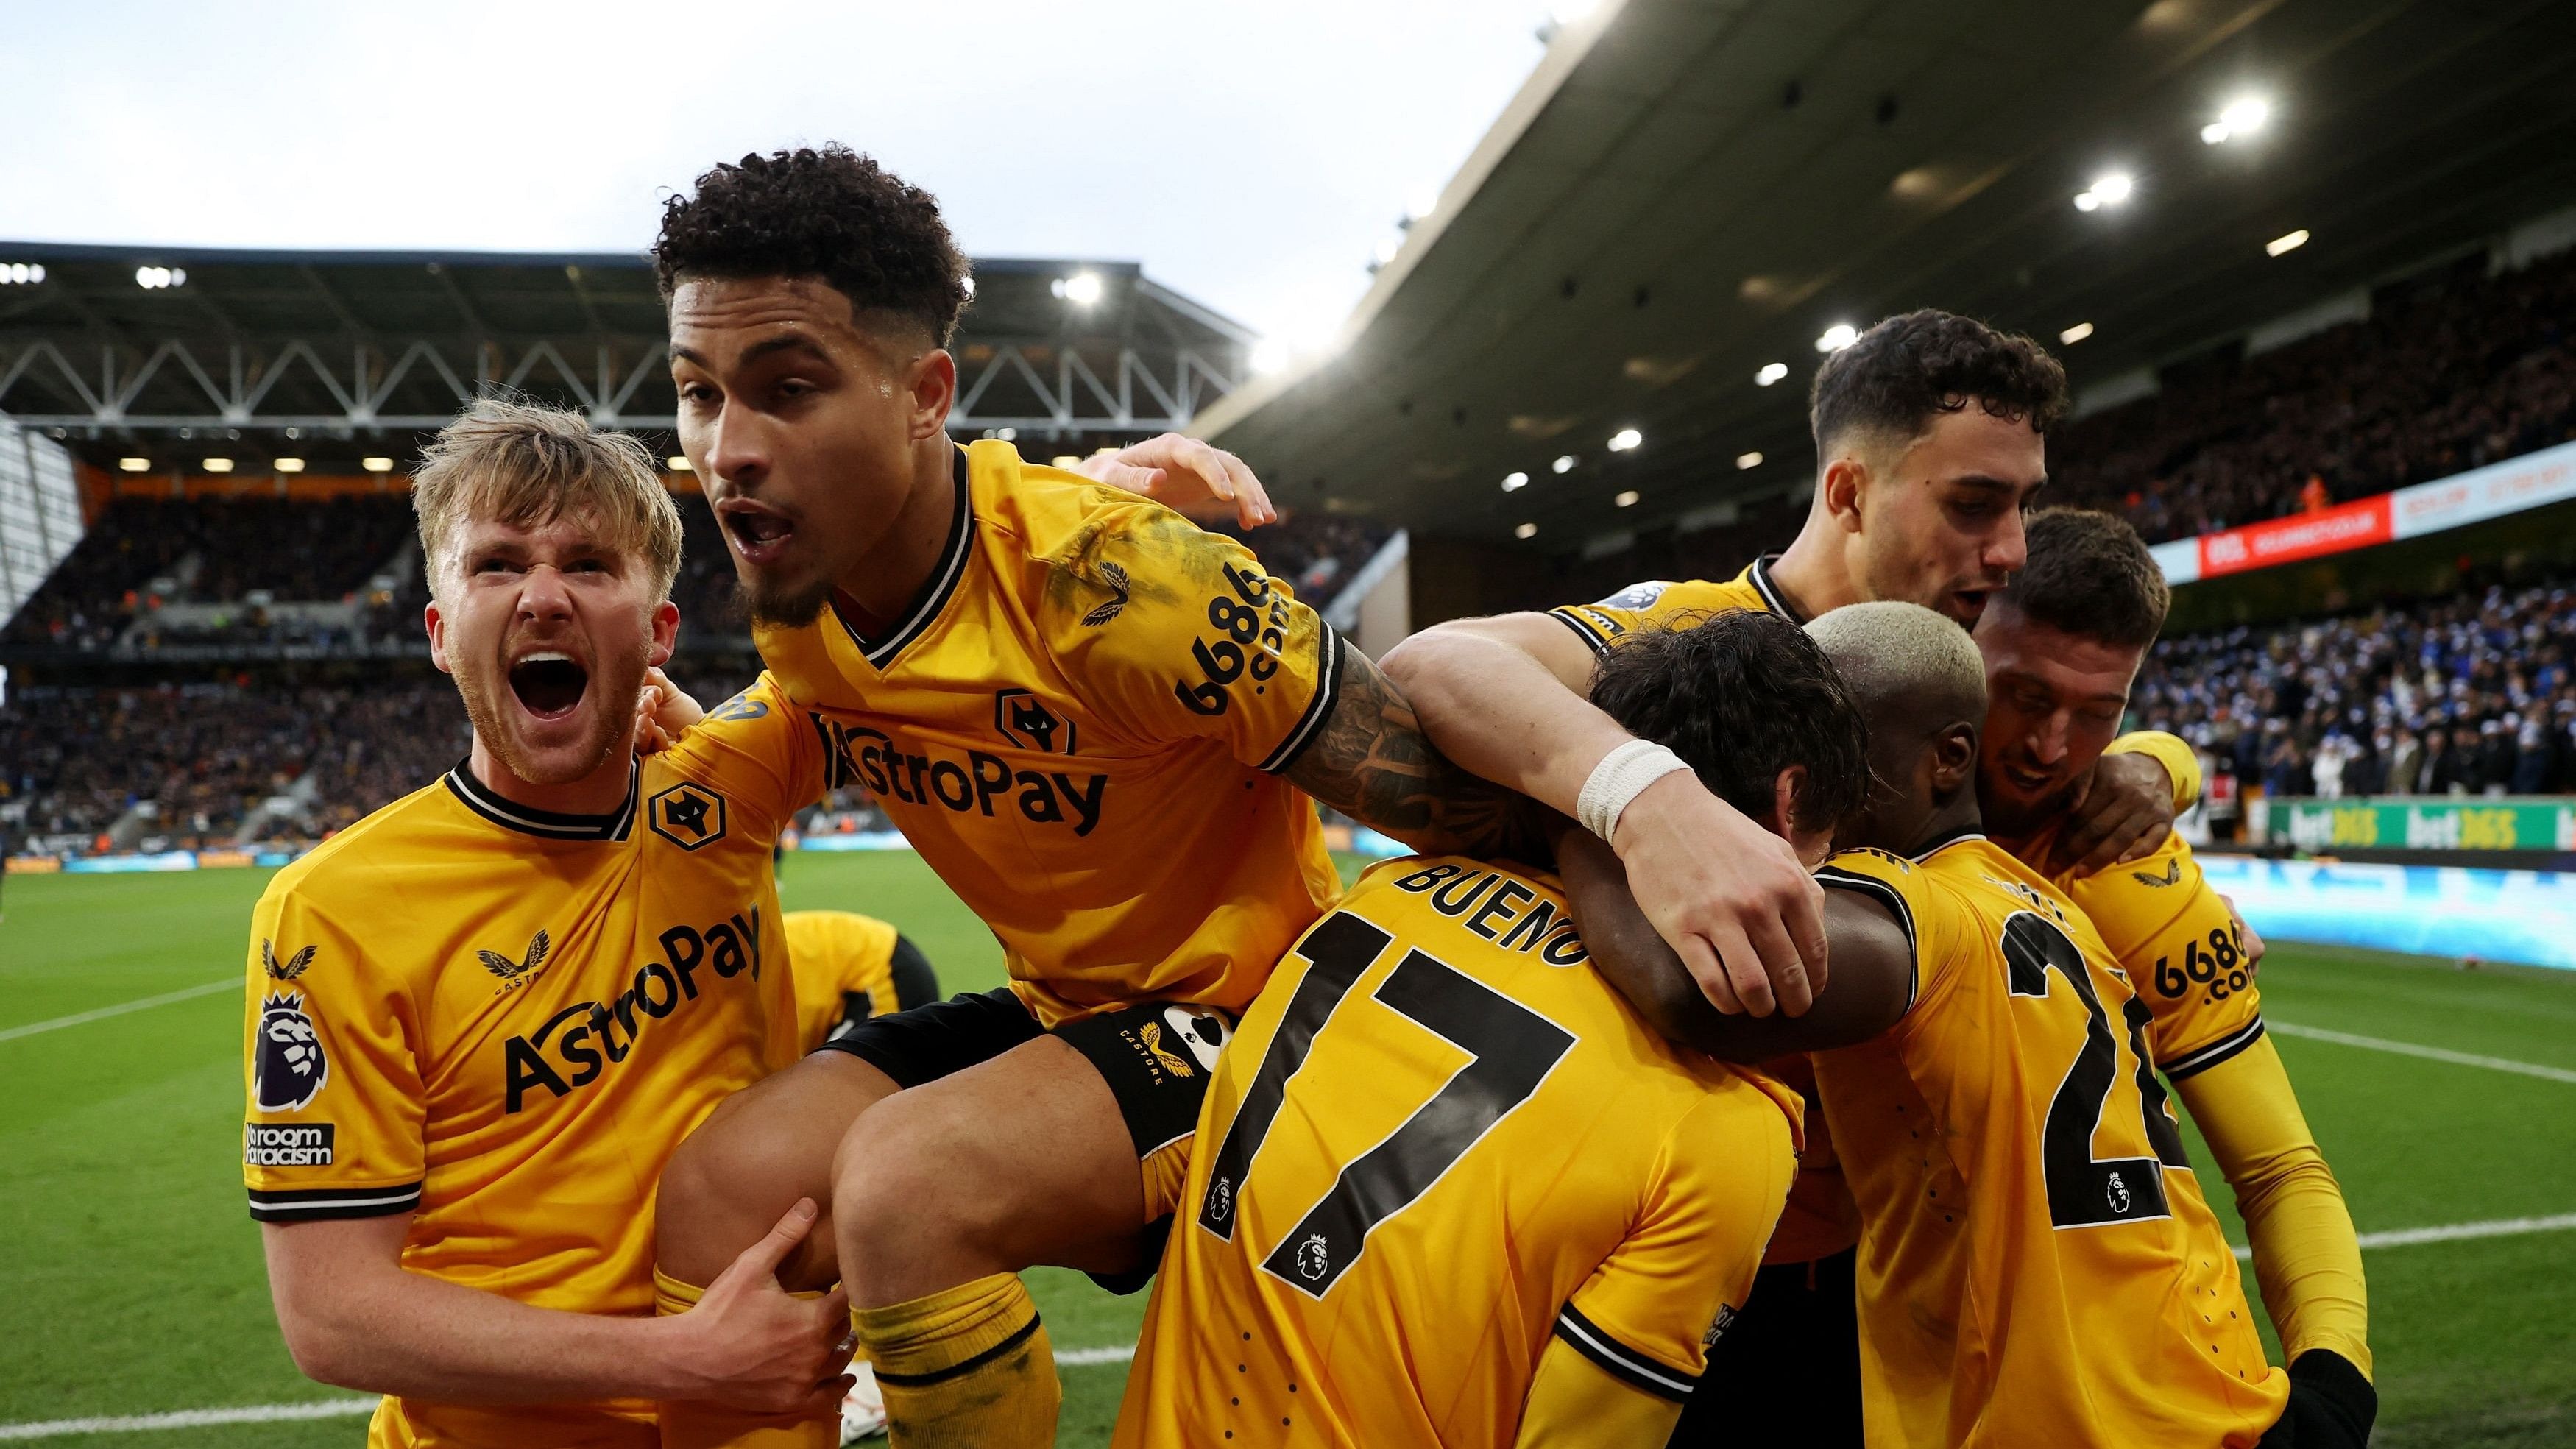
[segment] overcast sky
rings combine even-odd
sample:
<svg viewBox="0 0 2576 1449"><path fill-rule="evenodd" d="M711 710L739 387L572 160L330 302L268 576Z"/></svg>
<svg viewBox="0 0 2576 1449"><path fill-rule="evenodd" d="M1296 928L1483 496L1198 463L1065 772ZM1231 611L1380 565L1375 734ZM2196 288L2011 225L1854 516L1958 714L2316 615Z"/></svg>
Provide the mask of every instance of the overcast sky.
<svg viewBox="0 0 2576 1449"><path fill-rule="evenodd" d="M483 4L118 3L11 5L0 59L0 239L277 247L640 250L651 240L659 197L716 160L799 142L844 140L935 192L969 254L1140 260L1150 275L1266 331L1309 336L1335 323L1366 287L1365 260L1411 199L1447 180L1537 62L1546 0L953 0L947 4Z"/></svg>

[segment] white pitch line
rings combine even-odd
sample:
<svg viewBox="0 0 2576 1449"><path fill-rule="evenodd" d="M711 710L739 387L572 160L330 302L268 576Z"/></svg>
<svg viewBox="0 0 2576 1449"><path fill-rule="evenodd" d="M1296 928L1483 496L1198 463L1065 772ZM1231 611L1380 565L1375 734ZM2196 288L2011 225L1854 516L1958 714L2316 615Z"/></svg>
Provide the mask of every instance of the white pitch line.
<svg viewBox="0 0 2576 1449"><path fill-rule="evenodd" d="M189 1410L145 1415L77 1418L0 1425L0 1442L253 1423L352 1417L371 1413L379 1402L378 1398L337 1398L308 1402ZM1135 1356L1133 1345L1066 1350L1055 1355L1059 1367L1080 1367L1127 1363Z"/></svg>
<svg viewBox="0 0 2576 1449"><path fill-rule="evenodd" d="M2519 1074L2576 1085L2576 1070L2553 1067L2293 1024L2267 1019L2266 1030L2284 1035L2462 1065Z"/></svg>
<svg viewBox="0 0 2576 1449"><path fill-rule="evenodd" d="M17 1027L0 1030L0 1042L79 1025L128 1013L242 987L242 978L235 977L163 994Z"/></svg>
<svg viewBox="0 0 2576 1449"><path fill-rule="evenodd" d="M2559 1231L2576 1230L2576 1213L2549 1216L2493 1220L2378 1232L2359 1235L2358 1244L2364 1250L2483 1238ZM2237 1247L2234 1251L2239 1261L2251 1261L2251 1247Z"/></svg>

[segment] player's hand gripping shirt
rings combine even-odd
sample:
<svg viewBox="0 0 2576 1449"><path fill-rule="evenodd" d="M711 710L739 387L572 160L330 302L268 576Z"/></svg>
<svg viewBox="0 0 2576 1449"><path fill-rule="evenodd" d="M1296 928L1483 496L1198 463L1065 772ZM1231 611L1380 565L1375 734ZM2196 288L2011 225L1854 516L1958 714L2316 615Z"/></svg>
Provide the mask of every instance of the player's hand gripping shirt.
<svg viewBox="0 0 2576 1449"><path fill-rule="evenodd" d="M772 873L771 846L791 813L821 793L821 753L806 722L764 685L724 705L670 749L639 761L622 807L598 818L532 810L496 796L464 767L370 816L278 874L256 907L247 970L245 1175L253 1217L267 1223L410 1214L404 1268L550 1310L648 1315L653 1311L653 1192L666 1159L717 1103L798 1055L795 1005ZM571 1442L653 1420L651 1404L483 1409L389 1400L377 1416L376 1444Z"/></svg>
<svg viewBox="0 0 2576 1449"><path fill-rule="evenodd" d="M1341 641L1242 547L1147 499L1055 470L1025 466L1009 443L984 441L957 454L958 508L947 549L923 594L881 638L864 637L830 607L809 627L760 631L761 653L827 744L832 786L864 786L923 857L1003 942L1015 990L1048 1026L1106 1005L1169 997L1239 1010L1258 990L1272 963L1339 891L1313 803L1280 778L1332 712Z"/></svg>
<svg viewBox="0 0 2576 1449"><path fill-rule="evenodd" d="M1916 998L1904 1018L1878 1040L1814 1056L1826 1112L1864 1222L1858 1267L1866 1427L1872 1442L1924 1446L2251 1446L2282 1414L2287 1375L2267 1364L2231 1251L2195 1183L2162 1087L2144 1059L2151 1017L2090 922L2044 879L1985 838L1970 835L1910 861L1866 850L1837 855L1818 876L1824 885L1866 891L1891 906L1916 943Z"/></svg>
<svg viewBox="0 0 2576 1449"><path fill-rule="evenodd" d="M1552 1336L1637 1392L1679 1401L1704 1367L1704 1347L1743 1301L1790 1176L1797 1100L1782 1087L1665 1044L1593 973L1552 878L1451 858L1382 863L1283 960L1219 1060L1199 1118L1198 1147L1125 1394L1117 1445L1509 1445Z"/></svg>

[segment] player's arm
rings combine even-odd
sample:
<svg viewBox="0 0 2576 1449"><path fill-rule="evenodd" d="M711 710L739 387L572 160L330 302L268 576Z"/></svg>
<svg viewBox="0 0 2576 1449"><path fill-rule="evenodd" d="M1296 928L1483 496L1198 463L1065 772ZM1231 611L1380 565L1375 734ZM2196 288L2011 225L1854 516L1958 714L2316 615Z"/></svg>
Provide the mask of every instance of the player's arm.
<svg viewBox="0 0 2576 1449"><path fill-rule="evenodd" d="M1617 815L1610 843L1635 872L1637 897L1660 933L1702 971L1733 967L1734 993L1754 1012L1772 1009L1774 981L1791 981L1778 1003L1791 1013L1801 1009L1810 983L1824 980L1827 947L1821 925L1822 898L1787 844L1713 795L1688 771L1673 771L1636 794ZM1522 613L1444 623L1410 637L1387 655L1388 676L1415 702L1426 738L1461 767L1576 819L1582 790L1609 754L1634 738L1588 699L1595 655L1591 644L1559 615Z"/></svg>
<svg viewBox="0 0 2576 1449"><path fill-rule="evenodd" d="M1684 1406L1681 1401L1649 1393L1613 1376L1560 1337L1551 1340L1543 1353L1525 1403L1515 1449L1542 1449L1575 1444L1651 1448L1668 1442Z"/></svg>
<svg viewBox="0 0 2576 1449"><path fill-rule="evenodd" d="M1824 890L1824 923L1835 962L1832 978L1800 1017L1722 1012L1710 993L1730 989L1727 976L1697 977L1646 917L1628 886L1628 873L1612 850L1587 832L1569 829L1558 842L1558 869L1592 963L1661 1036L1723 1060L1755 1064L1784 1054L1833 1048L1867 1040L1895 1024L1911 1006L1916 990L1917 953L1905 906L1892 889L1867 877L1829 876L1836 889Z"/></svg>
<svg viewBox="0 0 2576 1449"><path fill-rule="evenodd" d="M2135 731L2114 740L2097 761L2084 792L2071 808L2069 827L2061 833L2051 861L2042 865L2052 873L2088 875L2118 864L2137 860L2159 849L2176 819L2200 798L2202 783L2196 752L2182 739L2163 731Z"/></svg>
<svg viewBox="0 0 2576 1449"><path fill-rule="evenodd" d="M1544 814L1529 800L1459 767L1432 744L1407 698L1365 653L1343 646L1335 703L1310 745L1284 772L1285 778L1316 799L1424 853L1544 861Z"/></svg>
<svg viewBox="0 0 2576 1449"><path fill-rule="evenodd" d="M2336 1354L2367 1377L2373 1365L2367 1339L2367 1295L2361 1252L2344 1196L2306 1122L2284 1065L2266 1037L2206 1069L2172 1081L2232 1189L2245 1222L2261 1293L2292 1364L2313 1350Z"/></svg>
<svg viewBox="0 0 2576 1449"><path fill-rule="evenodd" d="M399 1262L410 1215L263 1223L262 1232L274 1303L287 1346L299 1369L319 1381L359 1390L459 1403L510 1404L625 1397L714 1401L756 1412L828 1413L848 1386L839 1375L849 1356L835 1347L846 1324L846 1303L838 1292L817 1301L791 1297L775 1283L774 1268L812 1226L815 1209L806 1201L713 1285L695 1308L668 1317L627 1317L552 1311L409 1271Z"/></svg>

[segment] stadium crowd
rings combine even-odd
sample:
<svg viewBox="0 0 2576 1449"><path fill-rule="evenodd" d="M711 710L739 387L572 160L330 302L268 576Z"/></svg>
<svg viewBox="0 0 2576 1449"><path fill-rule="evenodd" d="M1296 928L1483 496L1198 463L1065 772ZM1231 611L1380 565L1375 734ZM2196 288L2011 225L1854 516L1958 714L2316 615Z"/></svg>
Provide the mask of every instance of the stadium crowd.
<svg viewBox="0 0 2576 1449"><path fill-rule="evenodd" d="M2328 797L2425 794L2537 795L2576 792L2576 677L2571 677L2569 640L2576 627L2576 594L2555 583L2510 590L2500 586L2428 603L2277 629L2240 629L2163 641L2133 694L2132 706L2145 726L2176 731L2211 753L2239 782L2261 784L2267 795Z"/></svg>
<svg viewBox="0 0 2576 1449"><path fill-rule="evenodd" d="M2189 537L2323 507L2454 474L2576 437L2576 356L2565 347L2567 319L2576 315L2576 252L2566 252L2511 272L2487 275L2483 255L2420 285L2388 289L2374 299L2372 314L2226 366L2187 368L2168 376L2159 394L2080 419L2051 441L2052 501L2122 510L2150 542Z"/></svg>

